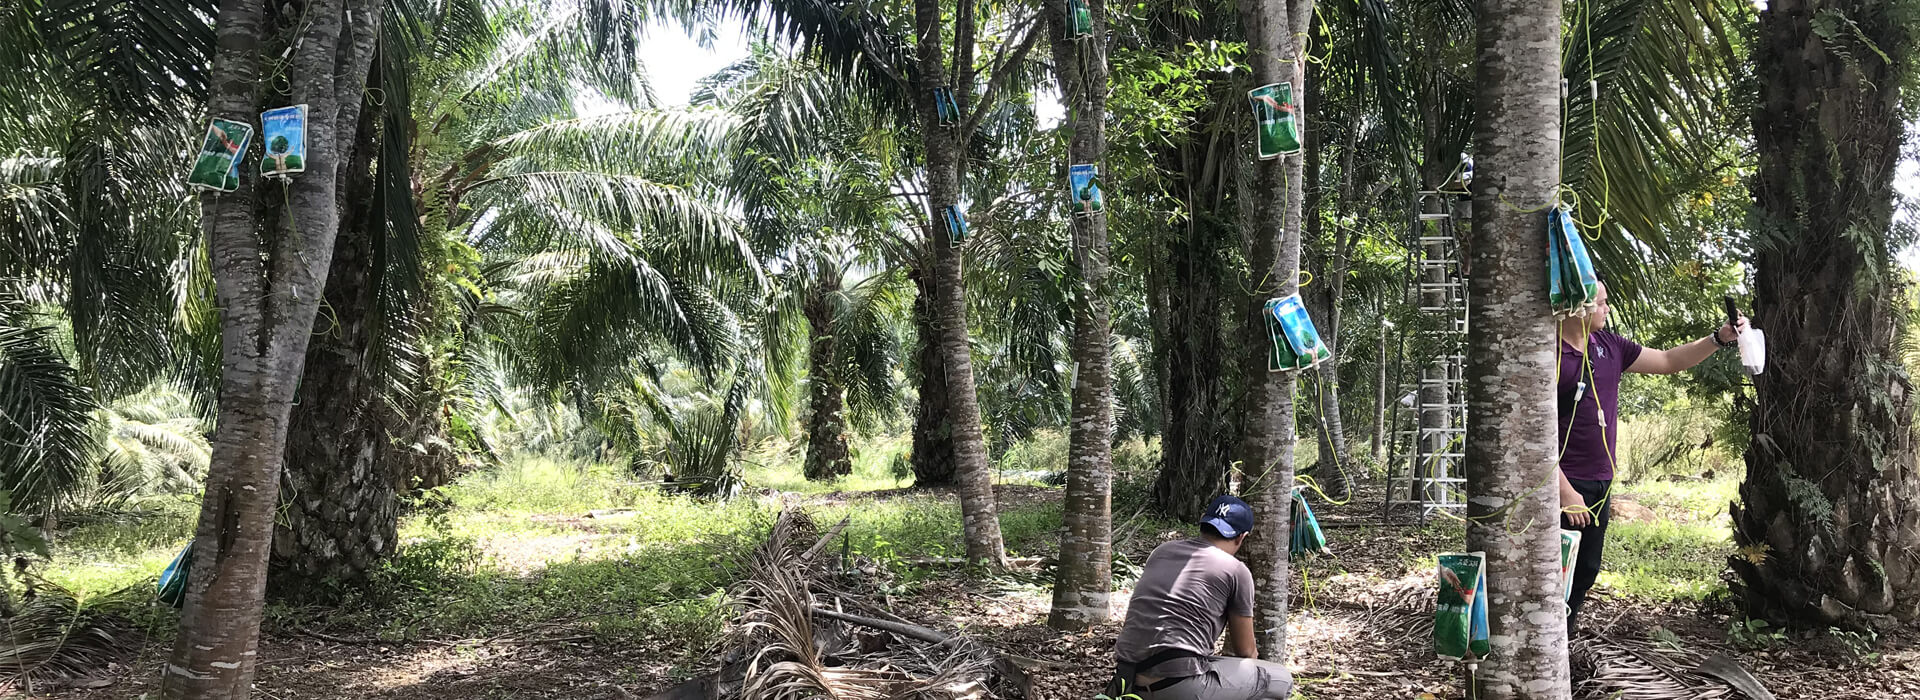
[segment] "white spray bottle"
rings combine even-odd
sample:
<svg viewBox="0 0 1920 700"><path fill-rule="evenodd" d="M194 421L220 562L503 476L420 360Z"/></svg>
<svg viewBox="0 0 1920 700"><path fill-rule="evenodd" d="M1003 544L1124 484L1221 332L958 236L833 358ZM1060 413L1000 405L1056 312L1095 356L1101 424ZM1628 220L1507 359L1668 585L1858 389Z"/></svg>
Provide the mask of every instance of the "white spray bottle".
<svg viewBox="0 0 1920 700"><path fill-rule="evenodd" d="M1764 370L1766 362L1765 336L1762 330L1750 326L1746 331L1740 332L1738 325L1739 314L1732 298L1727 296L1723 299L1728 319L1728 325L1736 330L1738 351L1743 372L1748 376L1760 375Z"/></svg>

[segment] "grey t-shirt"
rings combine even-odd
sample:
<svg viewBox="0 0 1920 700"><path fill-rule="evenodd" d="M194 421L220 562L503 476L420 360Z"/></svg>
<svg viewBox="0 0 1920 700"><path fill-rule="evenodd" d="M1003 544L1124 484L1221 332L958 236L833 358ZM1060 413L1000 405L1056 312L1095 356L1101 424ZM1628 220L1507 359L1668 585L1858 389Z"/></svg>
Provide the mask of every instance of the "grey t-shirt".
<svg viewBox="0 0 1920 700"><path fill-rule="evenodd" d="M1115 648L1117 658L1137 662L1165 648L1180 648L1206 655L1214 654L1229 616L1253 617L1254 585L1249 568L1233 556L1197 537L1163 543L1150 554L1127 609L1127 615ZM1167 678L1197 675L1206 671L1206 662L1192 657L1165 662L1154 669L1138 668L1138 673Z"/></svg>

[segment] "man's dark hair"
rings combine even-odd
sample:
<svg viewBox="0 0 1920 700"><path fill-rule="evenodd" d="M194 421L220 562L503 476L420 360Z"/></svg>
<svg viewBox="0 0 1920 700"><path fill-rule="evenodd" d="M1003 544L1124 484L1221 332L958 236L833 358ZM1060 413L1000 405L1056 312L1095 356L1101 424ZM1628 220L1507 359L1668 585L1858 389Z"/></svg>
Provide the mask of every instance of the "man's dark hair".
<svg viewBox="0 0 1920 700"><path fill-rule="evenodd" d="M1203 522L1200 526L1201 533L1207 537L1217 539L1231 539L1225 537L1220 534L1217 528L1210 524Z"/></svg>

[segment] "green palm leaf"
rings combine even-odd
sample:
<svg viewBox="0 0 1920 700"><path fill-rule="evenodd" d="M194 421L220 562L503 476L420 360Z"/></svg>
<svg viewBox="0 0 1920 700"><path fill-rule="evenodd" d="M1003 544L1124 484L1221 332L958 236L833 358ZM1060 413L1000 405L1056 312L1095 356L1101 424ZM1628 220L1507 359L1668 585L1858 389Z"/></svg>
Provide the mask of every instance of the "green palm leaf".
<svg viewBox="0 0 1920 700"><path fill-rule="evenodd" d="M52 327L35 323L31 313L17 296L0 291L0 490L12 493L12 506L22 512L46 512L82 478L93 443L88 431L94 406L89 391L79 383L73 367L55 350Z"/></svg>

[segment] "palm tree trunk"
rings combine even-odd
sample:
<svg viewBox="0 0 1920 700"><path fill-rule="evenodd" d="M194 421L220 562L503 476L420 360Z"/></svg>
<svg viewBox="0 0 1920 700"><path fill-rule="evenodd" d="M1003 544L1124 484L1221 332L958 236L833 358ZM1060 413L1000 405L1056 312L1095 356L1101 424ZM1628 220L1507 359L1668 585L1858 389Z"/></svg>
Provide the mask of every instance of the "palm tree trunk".
<svg viewBox="0 0 1920 700"><path fill-rule="evenodd" d="M1758 402L1751 416L1752 442L1745 455L1747 474L1732 512L1740 553L1730 559L1740 579L1735 587L1750 615L1775 621L1855 627L1920 616L1920 568L1911 553L1920 549L1920 478L1916 478L1911 427L1912 385L1893 347L1904 329L1899 311L1904 290L1892 265L1893 180L1903 141L1902 87L1914 79L1914 34L1900 25L1898 3L1887 0L1775 0L1762 13L1754 56L1760 101L1753 118L1760 165L1752 187L1765 234L1757 237L1756 314L1771 342L1765 372L1754 379ZM1847 27L1835 33L1819 26L1834 17Z"/></svg>
<svg viewBox="0 0 1920 700"><path fill-rule="evenodd" d="M1108 304L1104 296L1108 259L1107 219L1103 212L1087 217L1070 217L1069 224L1080 277L1073 306L1074 326L1071 350L1075 364L1067 477L1063 506L1064 529L1048 625L1056 629L1079 630L1107 622L1111 616L1111 487L1113 476L1110 448L1114 419L1110 356L1111 327ZM1067 114L1069 164L1104 164L1106 145L1104 128L1108 74L1103 40L1106 25L1103 0L1086 0L1092 17L1092 37L1077 41L1066 39L1069 20L1066 0L1048 0L1046 7L1055 70Z"/></svg>
<svg viewBox="0 0 1920 700"><path fill-rule="evenodd" d="M1248 389L1244 398L1246 423L1239 449L1241 467L1252 481L1250 499L1261 525L1254 530L1244 550L1255 580L1255 622L1257 643L1263 659L1285 662L1289 581L1289 527L1294 466L1295 418L1294 412L1295 372L1268 372L1265 352L1243 352ZM1296 293L1302 231L1304 161L1298 156L1255 162L1252 167L1250 224L1247 229L1251 252L1250 296L1242 299L1246 311L1243 333L1261 333L1266 299ZM1248 57L1255 85L1291 82L1293 95L1301 97L1297 114L1307 115L1300 37L1306 36L1313 0L1256 0L1241 4L1242 24L1248 36ZM1256 340L1247 347L1264 347ZM1251 128L1249 119L1240 128Z"/></svg>
<svg viewBox="0 0 1920 700"><path fill-rule="evenodd" d="M949 416L959 488L967 560L1004 569L1006 557L997 516L990 464L987 460L972 364L961 252L949 245L945 229L936 224L944 208L960 204L960 176L972 87L971 67L973 15L967 0L956 14L956 79L951 89L963 115L960 126L940 125L933 89L948 84L942 53L941 10L939 0L915 0L915 31L920 82L916 95L925 150L929 213L928 241L932 251L933 319L938 351L948 387Z"/></svg>
<svg viewBox="0 0 1920 700"><path fill-rule="evenodd" d="M1377 465L1385 460L1385 449L1388 444L1387 432L1390 428L1387 416L1388 410L1388 343L1389 337L1383 305L1382 312L1376 316L1379 324L1374 372L1374 395L1370 449L1372 461Z"/></svg>
<svg viewBox="0 0 1920 700"><path fill-rule="evenodd" d="M826 480L850 474L852 469L846 433L844 388L838 380L837 343L831 297L839 293L841 286L838 270L828 270L818 281L805 302L804 314L808 320L811 337L809 375L810 410L807 452L804 469L804 476L810 480Z"/></svg>
<svg viewBox="0 0 1920 700"><path fill-rule="evenodd" d="M223 335L219 414L212 442L213 456L194 544L194 561L175 647L162 682L162 698L200 700L248 697L255 667L276 498L292 401L332 256L342 204L335 177L351 151L380 17L379 5L371 0L314 0L306 5L306 21L284 36L268 36L267 5L256 0L223 0L220 7L209 114L255 124L261 85L284 79L290 91L287 102L309 104L307 171L286 184L268 184L246 166L236 193L202 195L203 228L209 240ZM288 45L294 46L284 75L261 75L265 56L279 56Z"/></svg>
<svg viewBox="0 0 1920 700"><path fill-rule="evenodd" d="M408 484L383 424L378 379L368 368L377 285L374 227L386 225L372 206L373 109L362 115L352 156L342 173L345 211L328 273L325 297L329 313L316 319L288 428L285 469L282 476L282 518L276 521L270 589L276 597L326 593L315 586L351 586L364 582L375 566L395 550L401 490Z"/></svg>
<svg viewBox="0 0 1920 700"><path fill-rule="evenodd" d="M1482 699L1562 699L1571 697L1558 553L1558 505L1554 380L1558 332L1547 302L1545 216L1559 182L1559 100L1561 7L1557 0L1481 0L1478 6L1478 53L1475 136L1476 160L1485 173L1474 180L1475 214L1470 309L1474 324L1469 338L1467 399L1470 410L1464 464L1467 481L1468 549L1485 552L1489 624L1493 648L1476 679Z"/></svg>
<svg viewBox="0 0 1920 700"><path fill-rule="evenodd" d="M911 274L918 288L912 311L918 339L915 360L918 373L918 407L915 418L911 459L915 488L946 486L955 484L957 471L949 399L950 391L940 351L933 311L935 294L930 270L916 270Z"/></svg>
<svg viewBox="0 0 1920 700"><path fill-rule="evenodd" d="M1163 234L1164 241L1156 246L1155 262L1164 272L1164 325L1156 319L1154 346L1156 361L1166 378L1161 464L1152 489L1152 501L1157 510L1183 520L1196 519L1206 504L1227 488L1227 466L1238 435L1231 395L1233 363L1221 360L1229 355L1224 308L1231 306L1227 291L1238 283L1226 259L1234 235L1231 208L1223 194L1234 170L1231 139L1212 140L1203 124L1209 114L1187 130L1192 140L1158 150L1156 164L1174 191L1182 193L1188 216L1183 224Z"/></svg>
<svg viewBox="0 0 1920 700"><path fill-rule="evenodd" d="M1327 496L1342 500L1351 490L1351 476L1345 472L1352 459L1346 446L1340 413L1338 364L1341 356L1338 335L1340 287L1344 273L1341 250L1343 235L1337 230L1328 236L1321 210L1328 198L1321 178L1325 130L1320 118L1302 121L1304 169L1303 239L1310 250L1311 269L1316 283L1304 290L1303 299L1335 360L1317 367L1314 379L1315 417L1309 422L1319 451L1312 473ZM1317 81L1317 70L1309 63L1305 74L1307 101L1320 109L1322 91ZM1323 109L1314 116L1321 118L1329 114ZM1352 148L1342 148L1342 154L1351 153ZM1343 175L1351 167L1342 166Z"/></svg>

